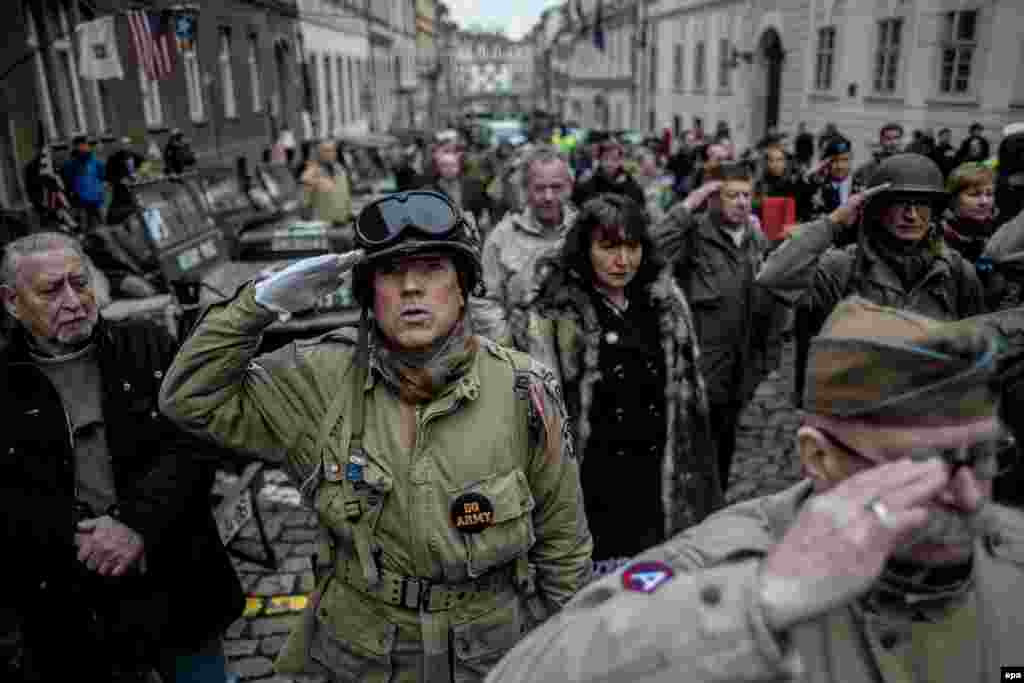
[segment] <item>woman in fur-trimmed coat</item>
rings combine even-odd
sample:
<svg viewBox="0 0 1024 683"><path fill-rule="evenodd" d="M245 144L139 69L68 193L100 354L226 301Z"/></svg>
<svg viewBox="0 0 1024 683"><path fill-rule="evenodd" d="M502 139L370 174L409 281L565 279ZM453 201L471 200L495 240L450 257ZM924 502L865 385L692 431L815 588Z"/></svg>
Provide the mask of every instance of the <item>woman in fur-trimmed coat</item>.
<svg viewBox="0 0 1024 683"><path fill-rule="evenodd" d="M511 318L514 343L559 373L574 428L588 523L594 537L594 561L630 557L703 519L722 504L704 383L698 368L698 350L691 314L682 292L656 256L649 234L649 221L642 208L626 197L604 194L586 203L576 225L567 235L560 251L541 260L537 270L538 293L527 308Z"/></svg>

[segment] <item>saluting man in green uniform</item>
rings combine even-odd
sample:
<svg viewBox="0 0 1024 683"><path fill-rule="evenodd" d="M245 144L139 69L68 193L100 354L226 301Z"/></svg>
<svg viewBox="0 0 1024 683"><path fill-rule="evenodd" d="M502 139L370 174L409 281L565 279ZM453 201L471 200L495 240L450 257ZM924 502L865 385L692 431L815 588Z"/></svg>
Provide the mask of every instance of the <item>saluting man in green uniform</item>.
<svg viewBox="0 0 1024 683"><path fill-rule="evenodd" d="M734 505L636 559L622 570L587 587L555 617L521 642L492 672L487 683L600 681L604 683L799 681L807 683L975 683L1000 680L1003 667L1024 667L1024 513L991 503L992 480L1000 471L999 451L1007 442L998 414L997 360L1005 350L1005 341L976 320L943 322L855 298L840 302L810 346L802 425L795 436L807 479L784 492Z"/></svg>
<svg viewBox="0 0 1024 683"><path fill-rule="evenodd" d="M479 240L470 223L439 193L417 191L391 195L365 207L356 221L357 252L305 259L262 282L245 285L231 301L210 308L185 344L161 387L161 409L184 427L227 446L288 466L326 530L316 591L305 614L277 659L280 672L325 672L340 681L478 681L524 633L566 602L590 577L592 544L583 509L578 470L560 389L551 372L528 357L471 334L464 303L480 282ZM319 296L336 288L348 270L364 314L358 330L342 330L257 357L262 330L277 319L310 308Z"/></svg>

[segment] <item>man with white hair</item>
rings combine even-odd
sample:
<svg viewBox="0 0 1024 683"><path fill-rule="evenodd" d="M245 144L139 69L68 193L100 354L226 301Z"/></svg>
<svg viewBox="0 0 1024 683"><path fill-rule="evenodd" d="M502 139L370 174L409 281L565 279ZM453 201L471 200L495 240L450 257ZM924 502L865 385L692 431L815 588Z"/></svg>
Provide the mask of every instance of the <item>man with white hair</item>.
<svg viewBox="0 0 1024 683"><path fill-rule="evenodd" d="M577 213L569 201L572 190L572 178L567 161L558 149L549 145L540 145L525 157L521 166L527 208L521 212L508 214L489 235L483 249L483 278L486 289L486 298L471 300L474 327L478 333L498 341L508 341L508 319L528 302L536 284L534 267L539 256L549 249L557 247L574 222Z"/></svg>
<svg viewBox="0 0 1024 683"><path fill-rule="evenodd" d="M176 349L169 335L148 321L112 325L101 318L89 260L76 239L57 233L37 233L9 243L0 264L0 292L6 312L17 323L11 341L0 353L0 408L6 417L0 435L0 496L4 500L0 543L19 558L6 568L18 589L10 593L24 638L22 668L25 681L64 681L69 661L80 679L129 683L145 680L148 671L156 668L164 681L180 680L174 671L208 672L190 680L224 683L226 673L220 635L242 612L245 596L220 541L207 499L215 469L199 455L211 450L174 427L157 409L158 388Z"/></svg>

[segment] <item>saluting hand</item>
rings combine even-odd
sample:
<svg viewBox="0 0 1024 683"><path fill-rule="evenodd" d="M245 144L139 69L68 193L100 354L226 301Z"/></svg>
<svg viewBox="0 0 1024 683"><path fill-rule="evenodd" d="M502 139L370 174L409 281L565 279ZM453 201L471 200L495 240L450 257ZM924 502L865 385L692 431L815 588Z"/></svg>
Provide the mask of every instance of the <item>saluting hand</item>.
<svg viewBox="0 0 1024 683"><path fill-rule="evenodd" d="M869 198L878 193L887 190L891 185L886 183L852 195L848 198L846 203L836 209L830 214L829 219L832 223L845 226L850 226L856 223L859 219L860 213L864 205Z"/></svg>
<svg viewBox="0 0 1024 683"><path fill-rule="evenodd" d="M890 555L929 520L927 505L950 481L949 466L937 459L922 462L903 460L873 467L847 479L828 492L816 495L807 502L782 540L764 560L761 570L760 596L766 619L772 628L781 631L850 601L868 590L877 579Z"/></svg>
<svg viewBox="0 0 1024 683"><path fill-rule="evenodd" d="M720 191L722 185L722 181L710 181L705 183L689 194L683 202L683 206L690 211L696 210L706 202L710 196Z"/></svg>
<svg viewBox="0 0 1024 683"><path fill-rule="evenodd" d="M75 536L75 543L78 550L77 558L91 570L103 576L122 576L130 568L139 563L140 569L145 572L144 557L145 546L142 535L110 516L105 515L100 517L79 522Z"/></svg>
<svg viewBox="0 0 1024 683"><path fill-rule="evenodd" d="M342 254L330 254L303 259L257 283L255 298L257 302L287 319L291 314L312 308L320 297L336 289L340 284L342 276L363 258L363 250L355 250Z"/></svg>

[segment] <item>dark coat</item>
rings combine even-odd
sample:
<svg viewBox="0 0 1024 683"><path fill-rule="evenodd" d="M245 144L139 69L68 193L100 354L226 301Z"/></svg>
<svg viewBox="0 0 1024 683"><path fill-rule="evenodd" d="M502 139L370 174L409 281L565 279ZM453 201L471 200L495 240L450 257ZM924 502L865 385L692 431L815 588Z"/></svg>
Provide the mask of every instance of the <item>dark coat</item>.
<svg viewBox="0 0 1024 683"><path fill-rule="evenodd" d="M471 213L479 226L484 210L494 211L494 203L486 191L486 187L483 182L475 178L464 175L460 177L461 189L461 209L465 212ZM416 189L435 191L448 196L447 192L442 189L437 176L432 174L427 174L420 177L416 183Z"/></svg>
<svg viewBox="0 0 1024 683"><path fill-rule="evenodd" d="M572 202L581 208L585 202L604 193L616 194L628 197L643 207L646 205L645 194L643 190L634 178L627 173L623 172L614 180L610 179L600 169L591 174L589 178L577 184L572 194Z"/></svg>
<svg viewBox="0 0 1024 683"><path fill-rule="evenodd" d="M692 308L701 354L701 369L707 385L710 401L713 405L742 404L750 399L763 377L777 366L780 360L781 336L785 322L785 311L773 297L754 285L756 274L771 244L761 232L751 228L742 246L738 248L716 223L712 213L693 214L680 205L657 228L659 253L673 266L674 275Z"/></svg>
<svg viewBox="0 0 1024 683"><path fill-rule="evenodd" d="M68 665L93 667L88 671L99 674L109 665L88 636L97 637L105 616L122 658L149 661L156 648L193 648L222 633L241 613L245 601L239 580L221 543L211 512L209 496L214 473L210 447L181 432L159 413L157 397L163 375L176 352L171 337L151 323L107 324L101 320L96 335L103 388L103 413L118 499L118 519L144 537L147 574L104 579L85 571L75 557L71 511L74 498L75 463L69 424L58 391L31 361L22 332L0 354L0 398L6 426L0 432L0 485L5 507L0 529L0 540L9 551L16 549L17 560L6 563L16 590L9 591L22 622L30 680L61 680ZM82 662L68 648L88 654Z"/></svg>

